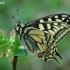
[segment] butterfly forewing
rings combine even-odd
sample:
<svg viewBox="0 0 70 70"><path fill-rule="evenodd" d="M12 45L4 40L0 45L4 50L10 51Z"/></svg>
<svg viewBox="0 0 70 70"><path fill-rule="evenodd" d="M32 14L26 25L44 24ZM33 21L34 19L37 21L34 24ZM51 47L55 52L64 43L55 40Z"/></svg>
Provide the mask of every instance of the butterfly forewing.
<svg viewBox="0 0 70 70"><path fill-rule="evenodd" d="M47 16L33 21L28 24L24 25L27 26L32 26L33 27L41 30L52 35L55 41L56 39L57 42L55 43L57 43L66 35L70 32L70 28L69 30L70 26L69 23L70 25L70 15L68 14L55 14L53 15Z"/></svg>

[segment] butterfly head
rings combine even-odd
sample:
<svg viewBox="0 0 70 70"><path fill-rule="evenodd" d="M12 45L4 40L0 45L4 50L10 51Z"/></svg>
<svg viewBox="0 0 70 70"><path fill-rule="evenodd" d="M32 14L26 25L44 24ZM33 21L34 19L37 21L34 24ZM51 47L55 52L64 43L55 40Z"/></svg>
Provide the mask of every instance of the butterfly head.
<svg viewBox="0 0 70 70"><path fill-rule="evenodd" d="M15 26L17 27L21 26L21 22L19 21L17 21Z"/></svg>
<svg viewBox="0 0 70 70"><path fill-rule="evenodd" d="M23 27L24 27L23 23L22 25L20 21L17 21L15 26L15 30L18 35L21 33Z"/></svg>

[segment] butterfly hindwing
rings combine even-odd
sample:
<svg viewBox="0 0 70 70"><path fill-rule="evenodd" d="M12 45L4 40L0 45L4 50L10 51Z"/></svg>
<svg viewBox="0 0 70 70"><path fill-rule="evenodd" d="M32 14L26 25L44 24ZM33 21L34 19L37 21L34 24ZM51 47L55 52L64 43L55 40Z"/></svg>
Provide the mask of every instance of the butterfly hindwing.
<svg viewBox="0 0 70 70"><path fill-rule="evenodd" d="M57 48L55 44L55 43L52 42L54 41L53 37L49 34L44 32L44 31L39 30L41 29L32 28L34 27L29 27L24 29L24 35L25 33L24 38L24 40L27 46L31 52L32 52L36 51L39 58L41 58L46 61L48 61L50 59L55 59L55 55L57 50L55 49ZM53 43L53 45L51 44Z"/></svg>

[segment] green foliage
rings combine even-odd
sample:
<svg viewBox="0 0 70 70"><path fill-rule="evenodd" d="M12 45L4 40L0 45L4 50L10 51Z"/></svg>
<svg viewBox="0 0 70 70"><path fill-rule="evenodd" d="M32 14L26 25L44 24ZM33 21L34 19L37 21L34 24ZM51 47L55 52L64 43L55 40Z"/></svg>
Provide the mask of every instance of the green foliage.
<svg viewBox="0 0 70 70"><path fill-rule="evenodd" d="M12 57L17 56L23 56L27 54L26 50L22 48L20 50L21 42L20 43L19 39L17 39L15 32L13 36L11 35L10 35L7 37L0 36L0 55L3 56L3 55L9 57L11 61Z"/></svg>

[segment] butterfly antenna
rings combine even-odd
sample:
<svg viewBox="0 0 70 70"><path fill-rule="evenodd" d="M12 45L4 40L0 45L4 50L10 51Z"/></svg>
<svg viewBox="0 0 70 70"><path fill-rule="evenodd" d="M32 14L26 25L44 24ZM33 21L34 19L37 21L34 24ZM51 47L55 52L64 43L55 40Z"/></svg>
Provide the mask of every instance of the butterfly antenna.
<svg viewBox="0 0 70 70"><path fill-rule="evenodd" d="M18 19L13 16L12 18L19 21Z"/></svg>
<svg viewBox="0 0 70 70"><path fill-rule="evenodd" d="M18 8L16 11L19 17L20 21L21 21L20 15L18 11Z"/></svg>

